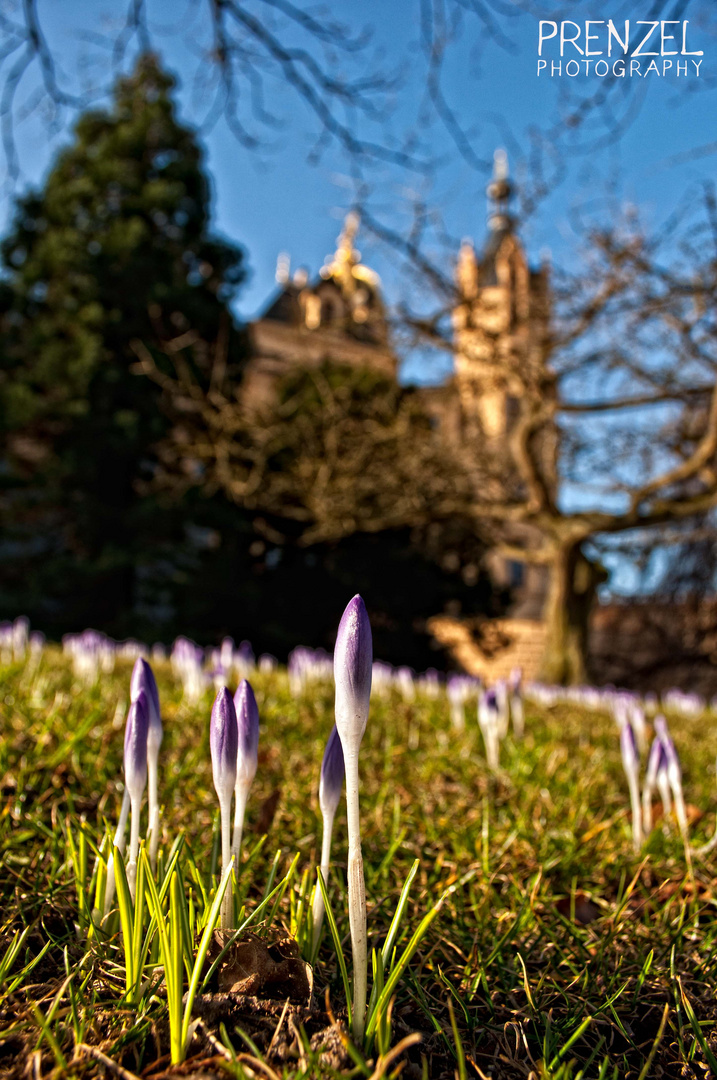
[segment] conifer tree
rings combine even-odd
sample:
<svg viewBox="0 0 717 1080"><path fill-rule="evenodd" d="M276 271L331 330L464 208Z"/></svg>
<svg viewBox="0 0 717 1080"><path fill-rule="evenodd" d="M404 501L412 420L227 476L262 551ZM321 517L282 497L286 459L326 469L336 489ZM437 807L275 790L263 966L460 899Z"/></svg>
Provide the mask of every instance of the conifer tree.
<svg viewBox="0 0 717 1080"><path fill-rule="evenodd" d="M161 541L165 551L181 523L175 509L170 523L153 499L140 494L153 472L153 446L166 434L169 422L159 408L160 390L137 370L136 343L160 357L167 340L177 342L201 381L209 378L210 343L222 342L222 365L240 375L245 339L233 323L227 304L245 274L241 249L212 236L209 229L209 187L195 134L177 120L172 97L174 81L153 55L145 55L130 78L119 80L110 109L89 112L78 121L72 143L61 152L42 189L19 199L11 231L2 245L0 372L0 427L3 437L0 497L2 501L0 598L5 608L26 610L46 626L54 610L63 629L93 621L121 633L125 614L138 605L139 582L148 547Z"/></svg>

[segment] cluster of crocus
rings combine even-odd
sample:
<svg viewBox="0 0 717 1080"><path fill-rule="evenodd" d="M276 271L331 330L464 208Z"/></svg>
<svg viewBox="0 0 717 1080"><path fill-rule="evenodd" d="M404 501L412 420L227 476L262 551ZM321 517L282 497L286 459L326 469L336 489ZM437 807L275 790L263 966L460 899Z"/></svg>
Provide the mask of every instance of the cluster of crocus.
<svg viewBox="0 0 717 1080"><path fill-rule="evenodd" d="M697 693L687 693L678 689L672 689L662 695L663 709L678 713L683 716L690 718L701 715L707 708L706 699Z"/></svg>
<svg viewBox="0 0 717 1080"><path fill-rule="evenodd" d="M522 691L522 674L519 669L514 669L509 680L497 680L493 687L484 689L479 695L478 704L478 720L485 744L487 761L490 769L498 769L500 743L507 735L511 720L515 737L520 739L524 733L524 709Z"/></svg>
<svg viewBox="0 0 717 1080"><path fill-rule="evenodd" d="M148 839L150 859L153 869L156 864L160 827L160 818L158 798L158 758L163 735L158 690L153 672L148 662L142 657L137 657L130 682L130 705L125 726L124 757L125 790L111 855L109 859L105 892L104 915L112 908L115 890L114 849L124 854L127 821L130 816L130 849L127 870L128 883L132 897L134 893L139 846L142 799L149 778Z"/></svg>
<svg viewBox="0 0 717 1080"><path fill-rule="evenodd" d="M642 698L636 693L615 687L575 686L565 687L533 681L525 686L525 696L539 704L548 707L558 704L575 704L594 711L601 710L617 714L622 710L642 709L644 715L653 716L661 710L675 712L686 717L695 717L707 710L707 701L702 696L676 689L666 691L660 696L653 692L646 693ZM717 709L713 701L713 712Z"/></svg>
<svg viewBox="0 0 717 1080"><path fill-rule="evenodd" d="M439 697L441 689L441 684L438 672L433 668L429 668L415 679L416 690L424 695L431 700L435 700Z"/></svg>
<svg viewBox="0 0 717 1080"><path fill-rule="evenodd" d="M251 786L256 773L258 759L259 713L253 689L247 680L242 680L233 699L227 687L220 687L212 708L210 726L210 746L214 784L220 806L222 861L223 874L229 873L233 864L235 874L238 868L246 804ZM223 928L231 928L233 923L233 890L230 882L225 892L221 910L221 923ZM235 799L235 809L233 835L231 829L231 806L232 794Z"/></svg>
<svg viewBox="0 0 717 1080"><path fill-rule="evenodd" d="M201 698L205 691L207 684L206 674L203 667L204 653L202 649L186 637L180 636L174 642L170 656L171 667L176 677L181 681L185 698L190 702L195 703Z"/></svg>
<svg viewBox="0 0 717 1080"><path fill-rule="evenodd" d="M631 718L624 712L619 714L621 755L630 793L632 817L632 833L634 850L638 852L653 826L652 799L656 788L662 799L665 818L672 812L673 806L683 840L687 843L687 820L679 759L664 718L658 715L654 721L654 738L650 748L642 791L640 796L640 754L634 724L634 714Z"/></svg>
<svg viewBox="0 0 717 1080"><path fill-rule="evenodd" d="M333 664L332 657L323 649L313 649L303 646L298 646L289 654L287 668L290 689L292 694L297 697L304 693L310 685L319 682L330 682L333 676Z"/></svg>
<svg viewBox="0 0 717 1080"><path fill-rule="evenodd" d="M115 644L102 633L92 630L86 630L81 633L64 635L62 639L63 652L71 657L74 675L91 685L98 679L100 673L109 674L114 670L116 655Z"/></svg>
<svg viewBox="0 0 717 1080"><path fill-rule="evenodd" d="M30 642L29 627L29 620L24 616L20 616L12 622L7 621L0 623L0 660L4 664L16 663L23 660Z"/></svg>

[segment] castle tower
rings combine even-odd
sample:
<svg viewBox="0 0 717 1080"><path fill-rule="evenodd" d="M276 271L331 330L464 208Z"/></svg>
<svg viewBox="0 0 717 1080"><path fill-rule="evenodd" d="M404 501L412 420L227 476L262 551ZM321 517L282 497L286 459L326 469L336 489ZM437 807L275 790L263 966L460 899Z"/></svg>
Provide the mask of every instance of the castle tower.
<svg viewBox="0 0 717 1080"><path fill-rule="evenodd" d="M509 209L512 191L505 151L496 150L493 177L487 189L489 237L482 256L478 257L470 240L463 241L457 261L456 283L460 299L453 312L455 356L455 379L460 399L464 425L468 432L477 429L496 450L508 433L516 413L515 404L525 381L543 378L545 344L549 312L547 267L533 272L529 267Z"/></svg>
<svg viewBox="0 0 717 1080"><path fill-rule="evenodd" d="M252 409L272 402L278 380L292 369L317 367L326 361L349 365L376 367L391 378L396 376L396 359L391 349L378 275L361 262L361 254L355 245L359 224L358 213L352 212L347 215L334 253L326 258L317 278L311 279L303 268L291 275L288 255L280 254L277 266L278 293L273 297L263 315L250 326L253 357L246 370L243 383L243 399Z"/></svg>

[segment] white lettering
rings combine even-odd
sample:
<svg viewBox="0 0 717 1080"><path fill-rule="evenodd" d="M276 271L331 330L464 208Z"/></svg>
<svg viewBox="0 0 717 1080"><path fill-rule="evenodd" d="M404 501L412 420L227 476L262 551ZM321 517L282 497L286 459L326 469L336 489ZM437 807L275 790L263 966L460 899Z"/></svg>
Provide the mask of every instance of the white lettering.
<svg viewBox="0 0 717 1080"><path fill-rule="evenodd" d="M650 29L634 51L633 51L632 56L644 55L645 56L655 56L659 54L656 52L641 52L642 47L646 44L659 24L657 21L652 22L644 20L638 20L638 25L649 25Z"/></svg>
<svg viewBox="0 0 717 1080"><path fill-rule="evenodd" d="M675 39L674 35L669 34L665 35L665 27L668 25L676 25L679 23L675 20L663 20L661 23L661 56L668 56L677 55L677 50L665 50L665 41L674 41Z"/></svg>
<svg viewBox="0 0 717 1080"><path fill-rule="evenodd" d="M566 63L566 74L571 77L574 77L579 74L579 63L576 59L572 59ZM575 65L575 70L571 71L570 69L573 64Z"/></svg>
<svg viewBox="0 0 717 1080"><path fill-rule="evenodd" d="M613 76L620 77L625 77L625 65L623 59L618 59L613 63L612 72Z"/></svg>
<svg viewBox="0 0 717 1080"><path fill-rule="evenodd" d="M680 54L684 55L695 56L693 55L702 56L703 54L703 50L699 50L694 52L691 52L686 49L686 36L687 32L688 20L683 21L682 49Z"/></svg>
<svg viewBox="0 0 717 1080"><path fill-rule="evenodd" d="M560 76L562 72L562 61L551 61L551 78L556 74L556 66L558 76Z"/></svg>
<svg viewBox="0 0 717 1080"><path fill-rule="evenodd" d="M600 60L596 62L595 69L595 74L601 77L603 77L608 74L609 68L608 62L604 60ZM599 70L601 66L605 67L603 71Z"/></svg>
<svg viewBox="0 0 717 1080"><path fill-rule="evenodd" d="M542 69L546 67L547 65L547 61L542 59L538 59L538 64L537 75L539 76Z"/></svg>
<svg viewBox="0 0 717 1080"><path fill-rule="evenodd" d="M684 71L681 70L682 66L678 60L677 62L677 77L680 77L681 73L687 76L687 69L688 65L686 60L684 63Z"/></svg>
<svg viewBox="0 0 717 1080"><path fill-rule="evenodd" d="M602 49L598 50L591 50L589 44L591 40L599 40L599 34L590 34L590 26L595 25L602 25L605 20L586 20L585 25L585 56L593 56L602 55Z"/></svg>
<svg viewBox="0 0 717 1080"><path fill-rule="evenodd" d="M699 77L699 69L701 65L702 61L694 61L695 60L692 61L695 67L696 71L696 76Z"/></svg>
<svg viewBox="0 0 717 1080"><path fill-rule="evenodd" d="M546 20L541 20L539 24L539 44L538 55L542 57L542 50L543 42L549 40L557 35L557 22ZM552 26L552 33L544 34L543 27Z"/></svg>
<svg viewBox="0 0 717 1080"><path fill-rule="evenodd" d="M624 54L627 54L629 46L629 20L625 20L625 27L624 31L625 37L624 42L620 37L611 18L608 23L608 55L611 56L612 42L613 36L621 47Z"/></svg>
<svg viewBox="0 0 717 1080"><path fill-rule="evenodd" d="M630 76L636 73L638 76L643 77L640 69L641 65L639 60L631 59L630 64Z"/></svg>
<svg viewBox="0 0 717 1080"><path fill-rule="evenodd" d="M581 32L578 24L569 20L561 21L560 36L560 56L564 56L564 48L565 44L573 44L576 50L583 56L583 49L577 43ZM565 29L568 26L573 26L578 33L572 38L566 36Z"/></svg>

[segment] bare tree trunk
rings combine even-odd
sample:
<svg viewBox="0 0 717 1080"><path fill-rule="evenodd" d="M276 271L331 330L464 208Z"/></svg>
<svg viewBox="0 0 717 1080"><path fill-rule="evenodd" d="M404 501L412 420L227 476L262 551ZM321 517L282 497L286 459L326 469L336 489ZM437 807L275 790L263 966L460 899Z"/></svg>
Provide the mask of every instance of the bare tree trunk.
<svg viewBox="0 0 717 1080"><path fill-rule="evenodd" d="M571 541L557 545L550 567L550 584L544 614L547 638L540 675L544 681L556 684L584 684L588 678L588 630L589 618L598 583L604 579L604 571L589 560L582 554L580 542Z"/></svg>

